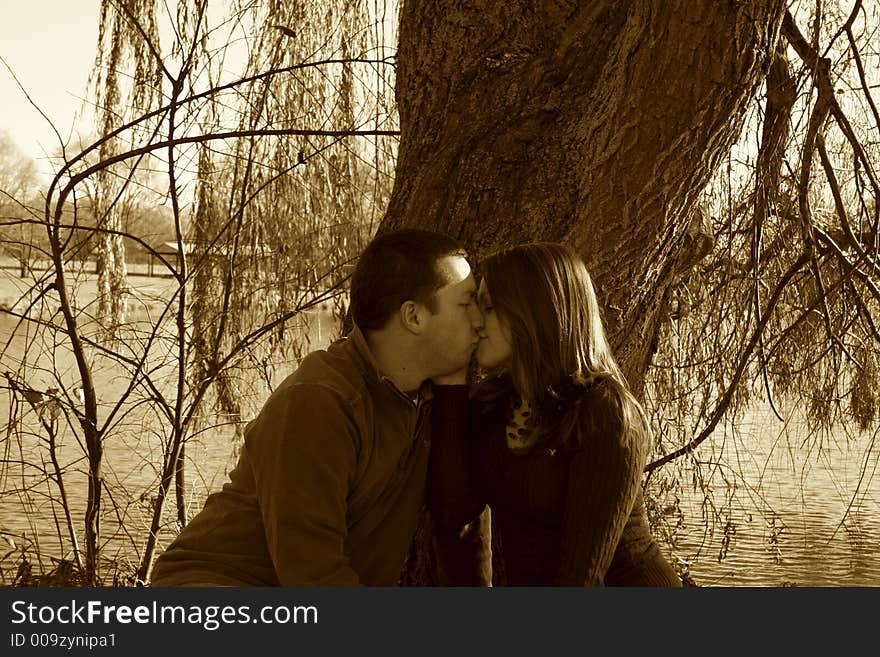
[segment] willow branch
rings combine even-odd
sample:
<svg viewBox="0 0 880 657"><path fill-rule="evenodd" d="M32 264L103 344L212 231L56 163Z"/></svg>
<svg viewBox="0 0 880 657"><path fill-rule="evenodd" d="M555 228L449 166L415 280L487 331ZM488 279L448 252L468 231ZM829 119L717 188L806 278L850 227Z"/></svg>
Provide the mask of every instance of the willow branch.
<svg viewBox="0 0 880 657"><path fill-rule="evenodd" d="M644 472L650 472L694 450L711 435L730 404L761 334L766 327L775 307L782 297L783 292L791 280L811 258L808 254L802 254L785 273L779 281L764 310L763 318L758 324L751 338L742 353L733 377L724 395L717 405L707 425L698 436L682 447L646 465Z"/></svg>
<svg viewBox="0 0 880 657"><path fill-rule="evenodd" d="M47 194L47 199L51 198L62 177L78 162L107 142L139 124L166 113L175 105L179 107L201 99L210 97L227 90L265 78L307 68L335 64L355 63L384 64L392 65L388 58L381 59L341 58L302 63L278 69L274 69L223 84L179 100L142 115L120 126L97 140L64 164L54 177Z"/></svg>

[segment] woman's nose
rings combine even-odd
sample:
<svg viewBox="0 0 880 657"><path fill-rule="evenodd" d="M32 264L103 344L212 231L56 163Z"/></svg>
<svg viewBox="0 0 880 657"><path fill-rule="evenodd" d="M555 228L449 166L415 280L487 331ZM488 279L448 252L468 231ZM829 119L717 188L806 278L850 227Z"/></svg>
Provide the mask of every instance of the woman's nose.
<svg viewBox="0 0 880 657"><path fill-rule="evenodd" d="M478 331L483 328L483 316L478 306L475 304L470 307L470 321L473 328Z"/></svg>

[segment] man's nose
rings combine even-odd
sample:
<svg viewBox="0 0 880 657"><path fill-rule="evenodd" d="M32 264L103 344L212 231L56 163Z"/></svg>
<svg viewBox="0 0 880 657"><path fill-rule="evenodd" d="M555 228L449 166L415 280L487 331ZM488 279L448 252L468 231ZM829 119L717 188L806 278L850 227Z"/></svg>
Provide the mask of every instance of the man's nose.
<svg viewBox="0 0 880 657"><path fill-rule="evenodd" d="M470 308L470 321L473 329L478 330L482 328L483 324L483 316L481 311L477 305L473 304Z"/></svg>

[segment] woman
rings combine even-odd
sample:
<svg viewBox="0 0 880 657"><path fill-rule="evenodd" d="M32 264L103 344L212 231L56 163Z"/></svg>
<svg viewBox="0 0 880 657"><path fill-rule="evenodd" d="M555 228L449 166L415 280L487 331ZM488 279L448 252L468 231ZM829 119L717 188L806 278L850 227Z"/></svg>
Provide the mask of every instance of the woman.
<svg viewBox="0 0 880 657"><path fill-rule="evenodd" d="M436 382L432 414L434 425L427 500L438 527L441 545L452 551L440 557L454 561L452 545L462 536L462 528L476 519L488 503L492 514L493 546L500 544L500 560L508 585L592 586L596 585L681 586L681 582L651 537L642 496L641 477L647 456L649 432L642 408L629 390L608 346L592 282L584 263L572 250L554 243L533 243L504 250L489 257L481 267L483 277L477 298L485 319L476 355L479 366L496 373L482 382L469 400L463 373ZM460 565L448 568L450 572L466 572Z"/></svg>

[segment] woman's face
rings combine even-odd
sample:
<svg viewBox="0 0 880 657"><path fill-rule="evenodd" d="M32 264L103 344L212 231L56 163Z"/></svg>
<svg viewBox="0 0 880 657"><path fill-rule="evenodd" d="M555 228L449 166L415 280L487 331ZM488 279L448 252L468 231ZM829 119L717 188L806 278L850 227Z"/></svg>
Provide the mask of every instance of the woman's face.
<svg viewBox="0 0 880 657"><path fill-rule="evenodd" d="M511 336L508 324L494 311L488 289L484 278L481 282L478 292L477 299L483 318L483 326L479 333L480 338L476 350L477 363L483 368L490 369L505 365L508 363L512 353Z"/></svg>

